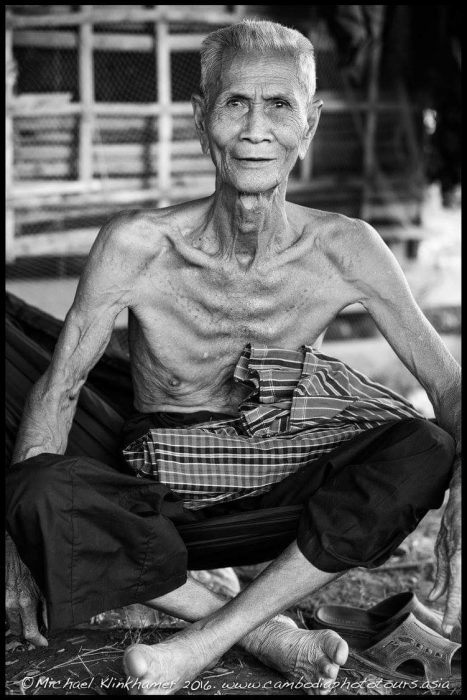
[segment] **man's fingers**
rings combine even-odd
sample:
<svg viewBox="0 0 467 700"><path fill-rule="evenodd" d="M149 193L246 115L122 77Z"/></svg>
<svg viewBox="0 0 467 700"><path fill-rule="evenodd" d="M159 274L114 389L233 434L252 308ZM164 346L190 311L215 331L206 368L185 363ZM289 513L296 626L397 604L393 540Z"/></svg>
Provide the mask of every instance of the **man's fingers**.
<svg viewBox="0 0 467 700"><path fill-rule="evenodd" d="M22 626L17 596L12 590L7 587L5 597L5 607L6 617L12 634L16 636L22 636Z"/></svg>
<svg viewBox="0 0 467 700"><path fill-rule="evenodd" d="M46 630L48 630L48 619L47 606L46 602L44 598L42 598L41 603L41 607L43 623Z"/></svg>
<svg viewBox="0 0 467 700"><path fill-rule="evenodd" d="M447 580L445 576L443 578L436 582L433 588L428 595L428 599L431 603L437 600L445 593L447 586Z"/></svg>
<svg viewBox="0 0 467 700"><path fill-rule="evenodd" d="M437 562L437 568L435 576L435 580L434 585L428 596L428 601L435 601L445 593L447 586L448 581L447 570L447 566L445 561L443 557L439 554Z"/></svg>
<svg viewBox="0 0 467 700"><path fill-rule="evenodd" d="M15 609L7 608L6 613L7 620L9 625L10 631L14 636L22 636L22 627L21 618L19 612L19 610Z"/></svg>
<svg viewBox="0 0 467 700"><path fill-rule="evenodd" d="M454 626L450 635L450 640L458 643L462 643L462 626L460 621L459 619Z"/></svg>
<svg viewBox="0 0 467 700"><path fill-rule="evenodd" d="M452 558L449 564L449 573L448 592L447 599L443 621L443 632L448 636L450 635L453 627L459 619L461 608L461 554L457 553Z"/></svg>
<svg viewBox="0 0 467 700"><path fill-rule="evenodd" d="M46 638L39 632L37 626L29 625L24 625L23 632L24 639L32 644L37 647L48 646L48 642Z"/></svg>
<svg viewBox="0 0 467 700"><path fill-rule="evenodd" d="M39 632L37 614L37 606L34 602L31 601L27 602L23 602L20 606L20 612L22 621L24 638L36 646L48 646L48 643L45 637Z"/></svg>

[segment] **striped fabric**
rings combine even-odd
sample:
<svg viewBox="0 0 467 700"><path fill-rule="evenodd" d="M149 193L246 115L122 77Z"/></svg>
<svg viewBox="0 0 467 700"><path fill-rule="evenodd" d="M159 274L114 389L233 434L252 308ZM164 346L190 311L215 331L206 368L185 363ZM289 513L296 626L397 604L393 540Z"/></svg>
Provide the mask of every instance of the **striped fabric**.
<svg viewBox="0 0 467 700"><path fill-rule="evenodd" d="M140 475L150 476L165 484L183 497L185 507L194 510L222 502L265 493L284 478L364 431L388 421L423 417L402 397L337 360L305 346L299 351L246 345L234 371L234 379L252 390L240 408L240 416L181 428L153 428L125 448L123 454L129 465Z"/></svg>

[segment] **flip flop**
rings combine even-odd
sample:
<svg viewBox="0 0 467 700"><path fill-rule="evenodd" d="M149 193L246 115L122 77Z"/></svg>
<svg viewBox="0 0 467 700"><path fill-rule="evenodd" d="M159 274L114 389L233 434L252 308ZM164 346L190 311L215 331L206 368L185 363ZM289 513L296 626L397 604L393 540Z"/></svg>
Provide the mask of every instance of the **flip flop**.
<svg viewBox="0 0 467 700"><path fill-rule="evenodd" d="M373 606L366 610L354 607L335 605L327 605L319 607L314 613L312 617L305 617L305 622L310 629L331 629L337 632L352 646L363 639L369 639L388 625L408 613L412 613L419 621L441 634L442 615L430 609L420 602L413 592L404 592L390 597Z"/></svg>
<svg viewBox="0 0 467 700"><path fill-rule="evenodd" d="M460 687L461 681L460 669L461 665L460 653L461 645L446 639L416 619L412 613L408 613L403 618L394 621L385 629L377 633L367 646L362 640L359 650L350 649L348 661L343 665L342 670L354 670L375 675L388 680L419 684L427 681L439 687L443 683L448 683L451 690ZM422 665L424 673L421 672Z"/></svg>

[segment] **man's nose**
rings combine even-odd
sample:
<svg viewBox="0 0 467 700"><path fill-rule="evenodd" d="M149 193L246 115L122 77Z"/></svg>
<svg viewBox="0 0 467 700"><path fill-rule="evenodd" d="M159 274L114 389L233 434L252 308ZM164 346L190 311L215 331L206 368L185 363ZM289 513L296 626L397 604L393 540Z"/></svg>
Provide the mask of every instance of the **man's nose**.
<svg viewBox="0 0 467 700"><path fill-rule="evenodd" d="M271 126L270 121L265 113L264 105L252 104L245 116L244 123L241 135L241 138L256 143L272 140Z"/></svg>

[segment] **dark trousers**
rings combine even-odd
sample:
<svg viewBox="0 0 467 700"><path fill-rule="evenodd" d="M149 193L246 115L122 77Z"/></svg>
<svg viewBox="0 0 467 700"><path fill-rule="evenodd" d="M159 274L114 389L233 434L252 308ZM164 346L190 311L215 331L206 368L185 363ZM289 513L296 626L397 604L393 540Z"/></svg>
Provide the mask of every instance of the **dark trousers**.
<svg viewBox="0 0 467 700"><path fill-rule="evenodd" d="M454 450L453 440L445 431L429 421L416 419L395 422L369 430L277 484L271 491L260 497L194 512L185 510L181 500L164 485L126 473L91 458L43 454L13 466L7 477L7 527L22 557L47 598L51 631L83 622L99 612L158 597L184 584L187 568L212 568L261 562L274 558L294 539L307 559L322 571L337 572L357 566L374 567L384 562L430 509L440 507L449 482Z"/></svg>
<svg viewBox="0 0 467 700"><path fill-rule="evenodd" d="M336 572L357 566L373 567L383 563L429 510L440 506L449 483L454 453L454 440L434 423L423 419L395 421L367 431L282 481L266 494L193 512L185 510L179 497L162 484L134 476L117 456L118 434L124 418L118 416L118 375L110 357L95 370L95 382L83 389L67 455L43 454L15 465L8 471L6 484L7 528L48 602L50 631L75 625L102 611L154 598L174 590L186 581L186 570L251 564L271 560L295 539L306 558L322 571ZM8 330L7 413L10 437L13 437L26 392L44 369L50 349L39 333L53 335L54 330L44 314L23 306L15 307ZM106 401L104 388L114 376L112 401ZM26 335L29 325L36 334L34 341Z"/></svg>

